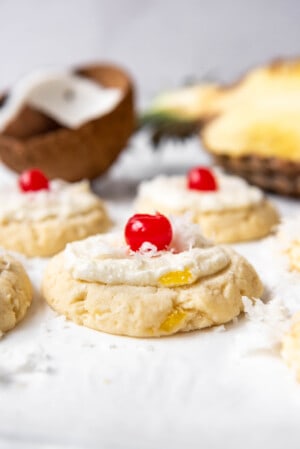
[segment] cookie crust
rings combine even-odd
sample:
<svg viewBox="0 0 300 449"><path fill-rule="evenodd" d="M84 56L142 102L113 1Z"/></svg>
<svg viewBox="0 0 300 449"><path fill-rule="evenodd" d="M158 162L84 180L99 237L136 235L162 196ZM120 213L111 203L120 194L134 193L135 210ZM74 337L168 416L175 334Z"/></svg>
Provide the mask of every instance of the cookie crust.
<svg viewBox="0 0 300 449"><path fill-rule="evenodd" d="M283 339L282 344L282 349L281 353L283 358L289 367L290 366L295 373L297 379L300 383L300 311L294 315L292 320L292 324L289 330Z"/></svg>
<svg viewBox="0 0 300 449"><path fill-rule="evenodd" d="M11 256L2 254L0 257L0 333L3 333L15 327L18 322L22 320L26 313L26 312L32 301L33 291L31 283L22 265Z"/></svg>
<svg viewBox="0 0 300 449"><path fill-rule="evenodd" d="M144 201L142 198L136 202L136 208L139 212L152 213L156 211L169 215L182 215L186 213L192 213L191 218L193 222L199 224L205 237L211 239L217 243L231 243L254 240L265 237L271 233L273 228L279 221L279 215L275 208L267 199L259 203L246 208L209 212L200 212L195 210L185 209L178 210L162 207L158 204L150 201Z"/></svg>
<svg viewBox="0 0 300 449"><path fill-rule="evenodd" d="M38 256L43 257L51 256L64 249L65 245L69 242L82 239L94 234L106 231L110 227L110 222L102 202L99 201L99 206L84 214L76 215L62 219L55 218L51 218L35 222L10 222L6 224L0 224L0 246L10 250L20 252L30 257Z"/></svg>

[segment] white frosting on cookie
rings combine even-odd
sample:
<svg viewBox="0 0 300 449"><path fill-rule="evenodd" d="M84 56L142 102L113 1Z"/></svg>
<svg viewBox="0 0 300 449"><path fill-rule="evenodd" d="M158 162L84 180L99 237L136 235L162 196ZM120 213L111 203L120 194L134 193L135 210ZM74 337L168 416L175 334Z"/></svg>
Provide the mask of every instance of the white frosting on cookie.
<svg viewBox="0 0 300 449"><path fill-rule="evenodd" d="M59 180L54 180L49 182L50 190L42 190L34 192L21 192L17 186L10 186L1 190L0 195L0 223L4 224L14 221L32 221L30 222L41 221L50 218L60 218L64 219L68 217L88 212L99 205L99 198L91 192L88 181L83 181L76 183L69 183Z"/></svg>
<svg viewBox="0 0 300 449"><path fill-rule="evenodd" d="M138 195L137 204L142 206L143 203L150 203L176 211L183 211L188 210L206 212L245 208L262 201L263 195L261 190L248 184L242 179L238 177L223 174L216 170L213 171L219 188L215 191L207 192L187 189L187 177L179 176L174 176L170 177L164 176L160 176L152 180L141 183Z"/></svg>
<svg viewBox="0 0 300 449"><path fill-rule="evenodd" d="M146 286L174 286L192 284L200 278L214 274L225 268L230 262L229 256L222 247L211 246L202 236L198 230L193 239L187 239L185 245L178 235L179 230L175 229L173 240L168 251L155 251L155 247L149 243L143 245L142 251L136 252L130 251L124 240L122 233L112 233L94 236L84 240L68 244L64 252L65 268L70 271L72 278L79 280L109 284L120 284ZM191 229L195 232L195 227L191 224ZM183 235L187 235L186 231Z"/></svg>

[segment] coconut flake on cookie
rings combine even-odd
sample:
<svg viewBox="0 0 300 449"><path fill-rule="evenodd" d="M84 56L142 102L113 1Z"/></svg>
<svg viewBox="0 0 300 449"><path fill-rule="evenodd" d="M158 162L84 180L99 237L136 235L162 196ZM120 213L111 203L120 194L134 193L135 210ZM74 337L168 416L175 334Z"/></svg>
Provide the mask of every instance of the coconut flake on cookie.
<svg viewBox="0 0 300 449"><path fill-rule="evenodd" d="M149 181L142 182L139 188L139 191L137 204L152 202L166 208L171 209L184 211L189 209L191 210L205 212L245 208L260 203L264 198L263 192L259 188L251 186L240 177L225 174L216 169L209 169L216 181L217 188L209 190L200 190L193 188L189 188L188 177L180 176L159 176Z"/></svg>
<svg viewBox="0 0 300 449"><path fill-rule="evenodd" d="M201 227L197 224L192 222L192 217L191 213L187 212L181 216L171 216L170 219L173 229L173 238L171 244L171 248L178 252L191 249L195 246L201 247L205 247L212 246L213 242L203 236L201 232Z"/></svg>
<svg viewBox="0 0 300 449"><path fill-rule="evenodd" d="M48 218L67 218L82 213L88 212L99 205L99 199L90 189L88 181L82 181L75 183L70 183L60 180L47 180L43 173L37 170L29 170L21 174L19 178L19 184L8 185L0 191L0 223L4 223L28 221L36 222L44 220Z"/></svg>

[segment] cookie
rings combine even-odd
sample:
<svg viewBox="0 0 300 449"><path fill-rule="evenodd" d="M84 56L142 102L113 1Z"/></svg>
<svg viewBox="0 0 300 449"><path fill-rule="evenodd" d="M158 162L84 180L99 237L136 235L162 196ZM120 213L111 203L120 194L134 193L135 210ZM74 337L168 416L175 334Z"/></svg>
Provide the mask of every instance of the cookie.
<svg viewBox="0 0 300 449"><path fill-rule="evenodd" d="M283 253L287 255L289 262L289 266L291 270L300 271L300 233L299 229L300 223L300 215L296 216L285 219L278 228L277 240L281 249Z"/></svg>
<svg viewBox="0 0 300 449"><path fill-rule="evenodd" d="M25 315L27 310L31 303L33 294L31 283L22 265L12 257L6 254L1 254L0 257L0 333L6 332L15 327L18 322L22 320Z"/></svg>
<svg viewBox="0 0 300 449"><path fill-rule="evenodd" d="M144 182L140 185L135 203L135 209L139 212L152 213L156 211L170 215L177 215L190 214L192 221L200 225L203 235L217 243L232 243L258 239L266 236L271 233L274 227L279 222L279 216L274 206L266 198L258 188L250 186L243 180L235 176L226 175L214 169L206 170L210 173L215 182L215 190L201 190L189 187L189 176L175 176L169 177L163 176Z"/></svg>
<svg viewBox="0 0 300 449"><path fill-rule="evenodd" d="M41 189L21 191L23 187L12 186L0 192L0 245L9 250L17 251L29 256L40 256L44 257L53 255L62 250L68 242L81 239L97 233L106 231L110 225L110 221L103 203L96 195L91 192L89 185L86 181L71 184L59 180L47 181L48 184Z"/></svg>
<svg viewBox="0 0 300 449"><path fill-rule="evenodd" d="M91 237L85 240L68 244L65 250L50 261L44 276L42 289L44 297L50 306L59 313L78 324L109 333L139 337L156 337L200 329L229 322L243 311L242 295L257 299L262 293L263 289L260 279L252 266L241 256L228 247L220 247L212 245L202 237L197 226L175 221L172 224L172 240L167 249L162 250L150 241L145 241L137 252L125 243L122 234L112 233Z"/></svg>
<svg viewBox="0 0 300 449"><path fill-rule="evenodd" d="M282 349L281 353L283 358L286 362L295 372L298 381L300 382L300 311L294 315L290 329L284 337L282 344Z"/></svg>

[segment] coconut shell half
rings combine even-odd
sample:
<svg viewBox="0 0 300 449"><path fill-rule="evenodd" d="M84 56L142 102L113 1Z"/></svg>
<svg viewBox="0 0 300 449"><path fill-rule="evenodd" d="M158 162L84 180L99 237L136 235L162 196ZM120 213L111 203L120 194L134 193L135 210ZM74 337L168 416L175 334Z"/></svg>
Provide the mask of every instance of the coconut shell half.
<svg viewBox="0 0 300 449"><path fill-rule="evenodd" d="M123 92L121 100L112 111L96 119L87 122L76 129L70 129L62 126L49 117L29 106L24 107L0 135L0 158L7 166L15 171L20 172L33 167L38 168L44 172L49 179L60 178L69 181L75 181L85 178L92 179L106 171L111 165L125 146L135 128L134 91L133 83L127 73L114 65L99 65L83 66L74 72L79 75L88 78L104 87L120 88ZM3 103L6 97L1 97Z"/></svg>

